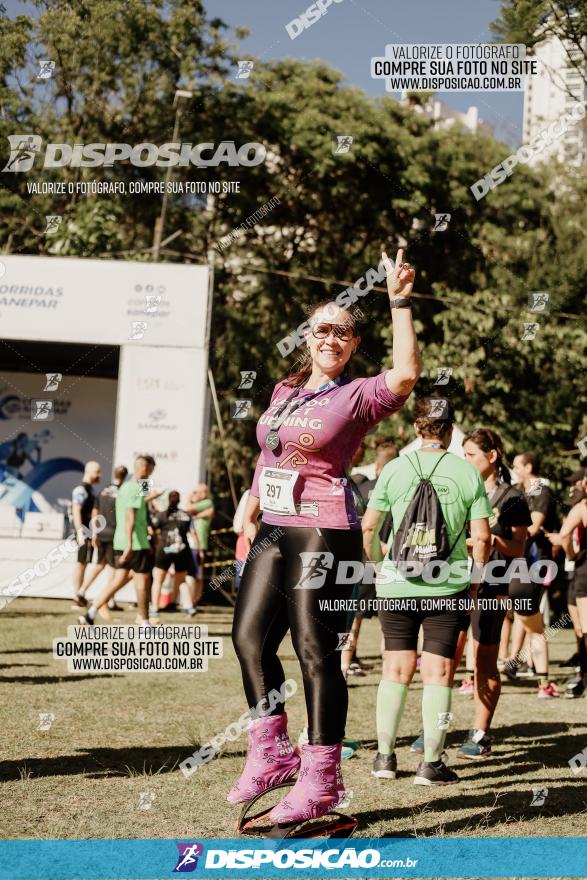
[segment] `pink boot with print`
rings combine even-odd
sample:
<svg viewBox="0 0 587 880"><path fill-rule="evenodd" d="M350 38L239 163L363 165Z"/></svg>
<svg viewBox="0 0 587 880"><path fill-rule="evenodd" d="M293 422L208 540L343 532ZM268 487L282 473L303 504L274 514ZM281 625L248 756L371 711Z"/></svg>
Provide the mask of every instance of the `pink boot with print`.
<svg viewBox="0 0 587 880"><path fill-rule="evenodd" d="M275 823L290 823L320 817L335 809L344 799L345 793L340 764L342 744L330 745L319 745L303 744L301 748L301 766L297 781L288 795L271 811L270 818Z"/></svg>
<svg viewBox="0 0 587 880"><path fill-rule="evenodd" d="M250 722L248 728L248 752L246 764L243 772L227 796L227 800L234 804L247 801L271 787L288 780L296 773L300 765L300 758L295 753L287 732L287 713L263 717Z"/></svg>

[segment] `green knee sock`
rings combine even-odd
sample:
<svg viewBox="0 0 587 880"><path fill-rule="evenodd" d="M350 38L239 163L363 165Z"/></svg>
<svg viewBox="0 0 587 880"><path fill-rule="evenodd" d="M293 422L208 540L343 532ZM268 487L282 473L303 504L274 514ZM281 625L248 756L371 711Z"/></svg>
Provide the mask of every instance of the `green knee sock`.
<svg viewBox="0 0 587 880"><path fill-rule="evenodd" d="M405 704L409 686L386 680L382 680L379 685L377 697L376 719L378 743L378 752L387 756L393 752L398 730Z"/></svg>
<svg viewBox="0 0 587 880"><path fill-rule="evenodd" d="M422 710L424 737L424 761L429 762L435 762L439 761L442 753L448 727L452 693L452 688L437 685L427 684L423 687Z"/></svg>

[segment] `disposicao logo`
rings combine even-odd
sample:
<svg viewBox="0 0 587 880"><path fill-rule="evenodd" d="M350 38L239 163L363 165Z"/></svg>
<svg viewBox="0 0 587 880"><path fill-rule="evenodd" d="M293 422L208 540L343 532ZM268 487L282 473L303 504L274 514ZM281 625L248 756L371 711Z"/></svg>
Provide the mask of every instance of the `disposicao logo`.
<svg viewBox="0 0 587 880"><path fill-rule="evenodd" d="M197 868L199 857L203 855L204 849L203 844L199 843L177 843L179 853L177 863L173 871L175 873L191 873Z"/></svg>
<svg viewBox="0 0 587 880"><path fill-rule="evenodd" d="M45 148L42 168L71 167L111 167L115 162L128 161L136 167L187 167L191 165L199 167L216 167L222 164L251 167L263 163L267 152L265 146L258 142L250 142L237 147L234 141L223 141L217 144L207 142L193 145L189 143L166 143L162 145L143 143L136 145L121 143L96 143L84 144L48 143ZM31 134L18 134L8 136L11 154L2 172L18 173L30 171L42 149L42 137Z"/></svg>

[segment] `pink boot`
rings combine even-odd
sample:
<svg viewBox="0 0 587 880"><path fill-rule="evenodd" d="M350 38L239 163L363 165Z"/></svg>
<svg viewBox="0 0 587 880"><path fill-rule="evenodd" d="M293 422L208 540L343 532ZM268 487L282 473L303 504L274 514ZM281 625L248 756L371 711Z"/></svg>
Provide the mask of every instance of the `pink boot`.
<svg viewBox="0 0 587 880"><path fill-rule="evenodd" d="M301 760L295 753L287 733L287 713L260 718L250 722L248 728L248 752L246 764L243 772L227 796L227 800L234 804L246 801L259 794L272 786L288 780L297 772Z"/></svg>
<svg viewBox="0 0 587 880"><path fill-rule="evenodd" d="M297 781L289 794L271 811L270 818L275 823L289 823L319 817L331 811L344 800L345 793L340 764L342 744L330 745L320 745L302 744L301 749L301 766Z"/></svg>

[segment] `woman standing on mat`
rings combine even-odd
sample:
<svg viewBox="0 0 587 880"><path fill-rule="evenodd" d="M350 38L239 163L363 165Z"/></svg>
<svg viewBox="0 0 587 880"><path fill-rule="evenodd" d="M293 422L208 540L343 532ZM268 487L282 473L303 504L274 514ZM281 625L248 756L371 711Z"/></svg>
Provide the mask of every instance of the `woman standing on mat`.
<svg viewBox="0 0 587 880"><path fill-rule="evenodd" d="M287 733L287 716L281 703L265 717L252 721L249 728L248 758L243 772L227 797L232 804L244 801L300 772L294 788L271 812L272 822L289 823L321 816L333 810L344 798L340 761L348 698L340 663L339 636L346 630L346 610L325 610L334 599L349 600L353 585L337 584L338 561L361 562L361 530L347 473L354 453L366 434L377 423L402 407L419 377L419 355L410 306L415 272L399 249L394 269L383 253L393 325L393 368L371 378L350 379L344 370L361 341L358 331L359 309L326 301L312 308L305 334L307 349L300 370L275 386L269 407L257 424L257 438L261 449L244 518L244 535L255 551L246 562L235 610L232 638L241 667L246 698L251 708L263 702L272 689L279 690L286 678L276 652L289 629L302 672L308 718L308 743L301 746L301 760L294 752ZM258 535L255 523L260 509L264 517Z"/></svg>

